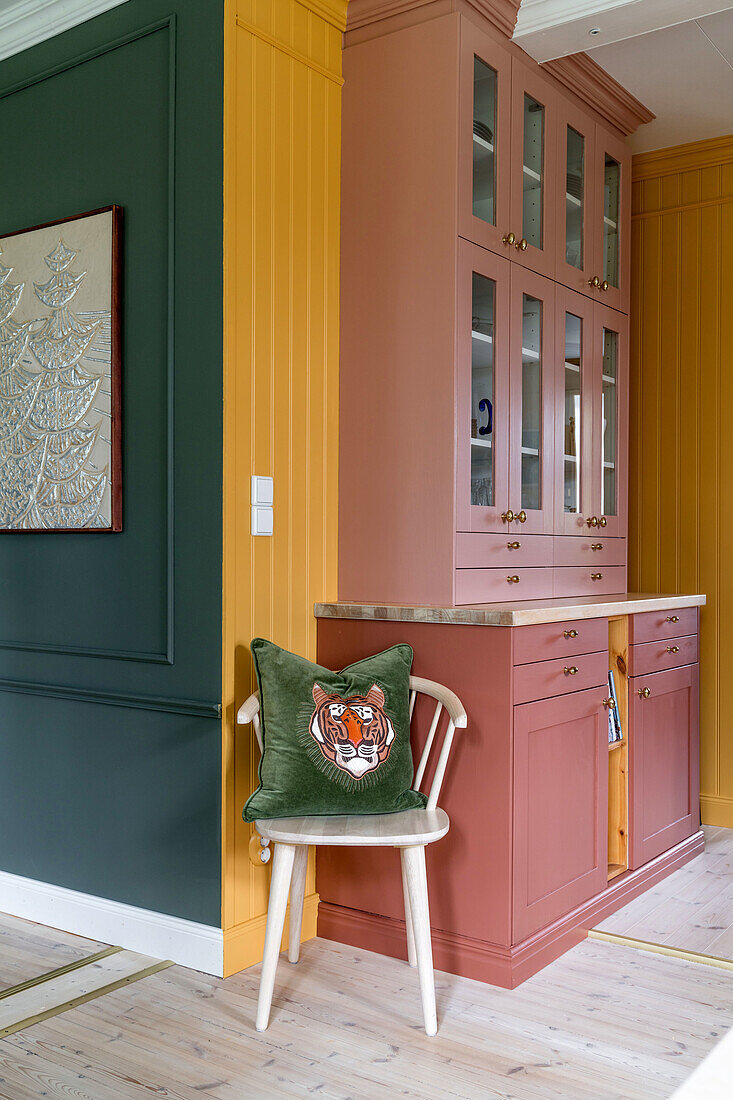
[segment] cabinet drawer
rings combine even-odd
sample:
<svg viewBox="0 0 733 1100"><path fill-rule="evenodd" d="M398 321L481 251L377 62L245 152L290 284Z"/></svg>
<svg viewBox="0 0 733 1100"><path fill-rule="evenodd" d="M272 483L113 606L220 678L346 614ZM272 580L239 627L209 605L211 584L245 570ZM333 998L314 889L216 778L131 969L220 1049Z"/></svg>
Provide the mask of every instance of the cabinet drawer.
<svg viewBox="0 0 733 1100"><path fill-rule="evenodd" d="M520 627L513 629L514 655L514 664L518 665L590 653L601 650L608 651L608 620L604 618L596 618Z"/></svg>
<svg viewBox="0 0 733 1100"><path fill-rule="evenodd" d="M607 694L608 653L607 649L594 653L588 653L572 658L563 658L514 666L514 703L519 704L536 701L594 687L599 687L599 706Z"/></svg>
<svg viewBox="0 0 733 1100"><path fill-rule="evenodd" d="M666 639L634 644L629 647L629 676L645 676L651 673L698 662L698 635L691 636Z"/></svg>
<svg viewBox="0 0 733 1100"><path fill-rule="evenodd" d="M636 614L631 617L630 642L638 643L696 634L698 630L698 609L694 607L658 611Z"/></svg>
<svg viewBox="0 0 733 1100"><path fill-rule="evenodd" d="M548 568L510 569L505 567L488 569L456 569L455 600L456 604L467 604L522 601L530 599L550 598L552 594L552 570ZM519 577L518 582L509 581L508 577Z"/></svg>
<svg viewBox="0 0 733 1100"><path fill-rule="evenodd" d="M626 566L626 538L609 538L596 534L591 537L561 536L556 537L554 549L554 565L562 567L587 566L593 571L598 571L599 566Z"/></svg>
<svg viewBox="0 0 733 1100"><path fill-rule="evenodd" d="M461 532L456 535L456 567L460 569L494 567L508 568L516 573L517 567L537 566L542 567L552 565L553 537L540 535L522 535L521 531L510 530L504 533Z"/></svg>
<svg viewBox="0 0 733 1100"><path fill-rule="evenodd" d="M579 568L555 568L554 573L554 596L558 597L615 594L623 593L626 589L626 569L623 565L593 569L589 567Z"/></svg>

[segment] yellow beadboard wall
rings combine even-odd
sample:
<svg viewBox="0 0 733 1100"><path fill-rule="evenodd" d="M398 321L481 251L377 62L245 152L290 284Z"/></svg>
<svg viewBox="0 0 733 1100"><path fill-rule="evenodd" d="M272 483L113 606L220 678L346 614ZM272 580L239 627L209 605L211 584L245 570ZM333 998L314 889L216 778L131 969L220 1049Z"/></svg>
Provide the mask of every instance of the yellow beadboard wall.
<svg viewBox="0 0 733 1100"><path fill-rule="evenodd" d="M724 685L733 685L733 413L733 136L636 156L633 165L630 445L629 589L652 592L704 592L709 600L701 615L700 662L702 818L705 823L733 827L733 716Z"/></svg>
<svg viewBox="0 0 733 1100"><path fill-rule="evenodd" d="M258 634L309 658L315 658L314 601L337 598L339 200L340 178L341 46L347 0L225 0L224 281L224 387L222 909L225 976L261 960L270 869L251 864L247 850L253 827L242 822L241 809L257 782L258 754L251 727L235 728L236 709L254 688L249 643ZM274 476L274 538L250 536L250 475ZM317 899L312 865L306 887L303 938L315 935Z"/></svg>

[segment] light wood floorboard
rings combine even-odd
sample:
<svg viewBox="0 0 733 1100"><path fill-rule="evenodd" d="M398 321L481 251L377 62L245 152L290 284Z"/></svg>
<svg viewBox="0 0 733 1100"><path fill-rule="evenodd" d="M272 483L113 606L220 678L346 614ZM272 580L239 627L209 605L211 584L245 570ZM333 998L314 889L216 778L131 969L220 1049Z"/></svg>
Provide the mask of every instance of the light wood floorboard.
<svg viewBox="0 0 733 1100"><path fill-rule="evenodd" d="M733 829L704 826L706 847L701 855L597 926L599 930L667 946L733 960Z"/></svg>
<svg viewBox="0 0 733 1100"><path fill-rule="evenodd" d="M0 918L0 991L66 965L103 949L106 945L99 942L59 931L50 932L44 926L2 914Z"/></svg>
<svg viewBox="0 0 733 1100"><path fill-rule="evenodd" d="M307 941L296 967L280 956L269 1030L259 1034L253 1029L260 967L222 981L176 966L0 1041L0 1096L5 1100L36 1100L39 1096L80 1100L124 1100L155 1095L171 1100L271 1100L293 1097L374 1100L405 1096L411 1100L648 1100L668 1098L733 1025L731 977L713 968L588 940L516 990L507 991L437 972L436 977L439 1035L431 1039L424 1034L417 975L406 963L322 940ZM22 939L23 923L0 920L8 945ZM48 945L65 940L63 933L27 926Z"/></svg>

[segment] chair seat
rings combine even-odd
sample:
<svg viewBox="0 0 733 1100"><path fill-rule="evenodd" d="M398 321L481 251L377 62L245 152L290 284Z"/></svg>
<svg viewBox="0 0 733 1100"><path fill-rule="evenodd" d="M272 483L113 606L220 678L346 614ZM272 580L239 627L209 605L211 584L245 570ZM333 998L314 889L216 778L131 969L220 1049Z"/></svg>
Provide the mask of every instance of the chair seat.
<svg viewBox="0 0 733 1100"><path fill-rule="evenodd" d="M258 819L255 824L259 835L276 843L341 846L404 846L429 844L443 837L449 830L449 819L444 810L438 808L434 810L417 809L391 814L356 816L308 817L277 819Z"/></svg>

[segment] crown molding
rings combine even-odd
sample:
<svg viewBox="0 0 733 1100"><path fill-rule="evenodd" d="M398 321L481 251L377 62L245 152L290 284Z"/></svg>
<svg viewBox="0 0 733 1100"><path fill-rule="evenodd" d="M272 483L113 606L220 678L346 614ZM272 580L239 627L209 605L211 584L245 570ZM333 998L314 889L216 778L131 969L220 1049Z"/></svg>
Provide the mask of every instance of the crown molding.
<svg viewBox="0 0 733 1100"><path fill-rule="evenodd" d="M687 171L719 166L733 162L733 134L716 138L680 145L635 155L632 159L632 179L643 180Z"/></svg>
<svg viewBox="0 0 733 1100"><path fill-rule="evenodd" d="M627 6L631 0L523 0L517 21L515 35L521 46L521 37L529 34L541 32L569 22L574 22L585 17L606 12L615 8Z"/></svg>
<svg viewBox="0 0 733 1100"><path fill-rule="evenodd" d="M575 94L626 136L633 134L640 125L652 121L656 116L612 77L585 52L581 52L541 64L541 68L552 75L556 80Z"/></svg>
<svg viewBox="0 0 733 1100"><path fill-rule="evenodd" d="M348 0L295 0L298 4L319 17L342 32L346 30Z"/></svg>
<svg viewBox="0 0 733 1100"><path fill-rule="evenodd" d="M16 0L0 12L0 61L53 37L127 1L125 0Z"/></svg>
<svg viewBox="0 0 733 1100"><path fill-rule="evenodd" d="M435 4L435 0L350 0L347 19L347 31L358 29L391 17L407 15ZM513 33L521 0L463 0L463 5L456 0L450 0L448 7L455 10L462 6L470 7L510 38Z"/></svg>

